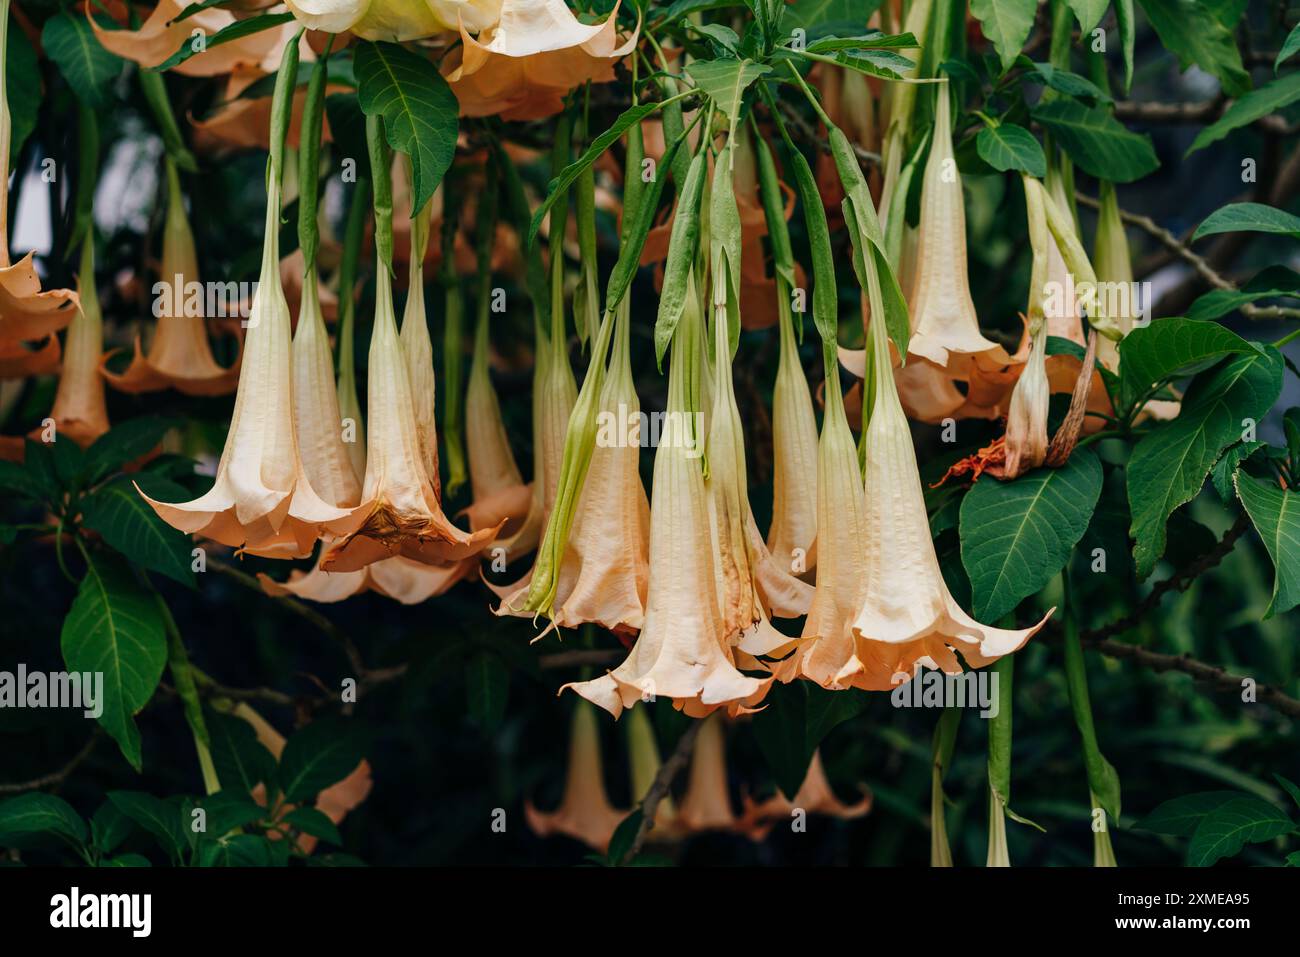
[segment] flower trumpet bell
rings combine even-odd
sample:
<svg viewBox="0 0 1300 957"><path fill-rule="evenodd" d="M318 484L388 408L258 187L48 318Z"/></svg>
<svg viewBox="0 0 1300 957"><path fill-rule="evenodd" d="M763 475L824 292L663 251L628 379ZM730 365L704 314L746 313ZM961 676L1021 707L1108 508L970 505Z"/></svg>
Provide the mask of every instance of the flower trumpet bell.
<svg viewBox="0 0 1300 957"><path fill-rule="evenodd" d="M55 421L57 430L84 447L109 430L103 382L99 369L99 359L102 348L102 319L95 285L92 229L84 238L78 280L79 308L68 328L62 368L55 400L50 416Z"/></svg>
<svg viewBox="0 0 1300 957"><path fill-rule="evenodd" d="M780 791L760 804L746 797L743 818L750 828L765 834L776 821L789 821L795 811L843 819L854 819L866 815L872 807L873 799L869 791L855 804L845 804L836 796L826 775L819 751L815 749L804 778L793 799L788 798Z"/></svg>
<svg viewBox="0 0 1300 957"><path fill-rule="evenodd" d="M588 622L625 635L635 635L643 626L648 583L649 505L640 477L639 401L633 383L629 354L630 320L627 298L619 305L611 367L601 389L597 421L599 429L567 542L564 547L550 609L551 623L538 638L555 628L575 628ZM501 612L529 618L533 614L523 608L531 587L531 574L512 593L502 596ZM593 352L593 362L604 361Z"/></svg>
<svg viewBox="0 0 1300 957"><path fill-rule="evenodd" d="M965 221L961 178L954 160L948 86L944 82L938 90L933 141L923 179L916 271L909 301L913 320L909 351L945 368L953 378L967 379L972 362L994 368L1007 365L1010 361L1003 347L985 338L980 332L977 314L971 297L967 268Z"/></svg>
<svg viewBox="0 0 1300 957"><path fill-rule="evenodd" d="M104 378L119 391L140 393L173 388L187 395L208 396L222 395L233 391L239 383L240 363L238 359L228 370L214 361L205 326L202 297L190 297L185 290L198 285L198 267L194 238L185 212L176 165L169 158L166 163L168 183L168 204L163 236L161 280L155 287L159 318L146 354L137 336L131 364L121 373L111 372L107 366L114 353L105 354L102 365Z"/></svg>
<svg viewBox="0 0 1300 957"><path fill-rule="evenodd" d="M324 502L309 483L300 458L293 411L292 350L288 307L279 281L280 166L274 151L267 173L268 198L260 276L249 319L239 385L226 442L212 489L200 498L184 503L163 503L144 497L164 521L183 532L204 535L221 543L279 557L308 555L323 532L337 532L348 524L349 512Z"/></svg>
<svg viewBox="0 0 1300 957"><path fill-rule="evenodd" d="M728 786L725 747L725 732L721 716L715 714L705 719L698 731L692 753L687 785L672 829L678 836L709 831L740 831L744 822L734 811Z"/></svg>
<svg viewBox="0 0 1300 957"><path fill-rule="evenodd" d="M587 701L579 700L573 712L565 786L560 806L553 812L540 812L529 799L525 801L525 817L530 829L541 838L558 833L577 839L601 853L605 852L616 829L628 812L616 810L610 803L604 785L598 725L594 708Z"/></svg>
<svg viewBox="0 0 1300 957"><path fill-rule="evenodd" d="M699 357L690 355L698 346L697 322L688 310L674 332L669 379L668 411L655 458L650 527L648 592L644 625L626 661L612 672L592 680L565 685L617 717L627 707L656 697L671 698L675 707L697 718L724 707L733 712L751 709L765 696L772 679L750 678L736 669L714 589L700 586L713 580L714 551L709 537L709 511L693 414L687 396L696 390L687 375Z"/></svg>
<svg viewBox="0 0 1300 957"><path fill-rule="evenodd" d="M445 565L477 554L494 541L500 526L466 534L444 515L427 469L412 398L408 368L397 329L387 262L381 262L376 281L376 310L369 355L367 461L361 504L353 511L359 525L329 548L320 565L326 571L353 571L397 554L426 564Z"/></svg>
<svg viewBox="0 0 1300 957"><path fill-rule="evenodd" d="M613 79L615 63L634 49L640 27L620 43L617 27L618 6L603 23L586 25L578 20L563 0L503 0L498 21L472 37L470 31L476 27L464 16L460 28L463 45L457 62L453 53L444 72L459 101L462 116L498 115L507 120L538 119L561 111L564 93L587 82L607 82Z"/></svg>
<svg viewBox="0 0 1300 957"><path fill-rule="evenodd" d="M196 30L210 38L236 22L234 15L223 9L204 9L181 18L186 5L177 0L159 0L139 29L105 29L92 13L92 4L86 3L86 17L100 44L111 53L145 67L157 67L189 41ZM211 47L172 68L185 76L210 77L225 75L241 64L262 64L296 32L294 25L286 23L278 28L252 33Z"/></svg>
<svg viewBox="0 0 1300 957"><path fill-rule="evenodd" d="M309 29L338 34L350 31L365 40L399 42L425 38L456 29L458 19L477 31L496 22L501 7L500 0L286 0L286 5L300 23Z"/></svg>
<svg viewBox="0 0 1300 957"><path fill-rule="evenodd" d="M960 651L969 666L979 667L1020 648L1046 621L1052 611L1031 629L1009 630L982 625L966 614L952 597L941 573L931 535L910 431L891 376L876 376L874 401L865 436L866 567L864 603L852 624L859 658L869 679L885 681L875 686L884 691L900 680L910 679L920 664L936 666L951 674L963 670L953 651ZM888 362L888 344L883 322L871 322L871 345L877 365ZM867 272L874 315L879 315L879 281L873 267Z"/></svg>
<svg viewBox="0 0 1300 957"><path fill-rule="evenodd" d="M863 663L856 657L851 625L865 599L867 561L864 543L867 539L864 493L855 442L847 422L843 402L837 401L840 386L837 366L828 357L826 410L819 445L817 501L819 529L817 585L802 635L806 642L772 669L779 680L786 683L802 676L832 691L862 684Z"/></svg>

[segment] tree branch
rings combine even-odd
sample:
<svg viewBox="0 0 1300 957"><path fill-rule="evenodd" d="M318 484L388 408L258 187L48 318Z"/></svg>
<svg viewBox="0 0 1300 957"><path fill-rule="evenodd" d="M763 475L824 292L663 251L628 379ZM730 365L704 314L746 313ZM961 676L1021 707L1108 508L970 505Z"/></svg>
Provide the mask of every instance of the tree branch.
<svg viewBox="0 0 1300 957"><path fill-rule="evenodd" d="M668 792L672 782L689 761L696 737L705 719L693 720L682 734L671 756L659 769L639 806L642 818L633 842L619 863L626 864L635 858L642 848L653 825L658 806Z"/></svg>
<svg viewBox="0 0 1300 957"><path fill-rule="evenodd" d="M102 734L102 730L97 724L83 747L63 766L54 772L24 782L8 783L0 783L0 794L25 792L60 784L91 755Z"/></svg>

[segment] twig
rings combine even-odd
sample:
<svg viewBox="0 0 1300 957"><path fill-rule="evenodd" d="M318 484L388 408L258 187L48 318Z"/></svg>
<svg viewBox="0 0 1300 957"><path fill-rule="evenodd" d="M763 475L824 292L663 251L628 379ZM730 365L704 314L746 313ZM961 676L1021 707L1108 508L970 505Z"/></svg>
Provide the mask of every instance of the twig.
<svg viewBox="0 0 1300 957"><path fill-rule="evenodd" d="M1153 124L1192 125L1211 122L1220 118L1233 101L1220 96L1206 101L1190 103L1178 103L1118 101L1114 104L1115 118ZM1284 136L1290 128L1283 117L1272 113L1253 122L1267 131Z"/></svg>
<svg viewBox="0 0 1300 957"><path fill-rule="evenodd" d="M787 103L780 101L779 106L784 119L792 126L805 138L817 146L822 153L830 153L830 145L828 139L820 135L816 129L802 116ZM882 161L880 155L865 149L855 143L850 143L859 162L873 166L880 166Z"/></svg>
<svg viewBox="0 0 1300 957"><path fill-rule="evenodd" d="M64 766L55 771L28 781L12 783L0 783L0 793L19 793L60 784L91 755L102 734L102 729L97 725L84 745Z"/></svg>
<svg viewBox="0 0 1300 957"><path fill-rule="evenodd" d="M689 761L696 737L705 719L699 719L692 722L679 739L673 753L659 769L639 806L642 817L634 840L620 862L625 865L635 858L642 848L653 825L658 806L667 794L673 781Z"/></svg>
<svg viewBox="0 0 1300 957"><path fill-rule="evenodd" d="M1121 220L1142 230L1159 242L1169 253L1189 264L1206 283L1220 290L1237 291L1237 286L1214 269L1206 258L1197 254L1182 240L1147 216L1120 210ZM1238 307L1242 314L1254 320L1288 318L1300 318L1300 309L1278 306L1259 307L1249 302ZM1099 209L1099 201L1095 198L1076 191L1076 199L1082 204L1094 209Z"/></svg>

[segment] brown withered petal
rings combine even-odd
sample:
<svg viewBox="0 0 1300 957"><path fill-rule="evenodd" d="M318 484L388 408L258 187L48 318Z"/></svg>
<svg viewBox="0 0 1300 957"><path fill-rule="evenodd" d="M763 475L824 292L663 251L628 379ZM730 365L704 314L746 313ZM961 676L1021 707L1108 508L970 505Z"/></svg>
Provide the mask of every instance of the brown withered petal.
<svg viewBox="0 0 1300 957"><path fill-rule="evenodd" d="M13 342L38 342L66 327L75 314L77 306L77 292L65 289L41 291L41 284L33 263L34 253L30 252L14 265L0 265L0 341Z"/></svg>

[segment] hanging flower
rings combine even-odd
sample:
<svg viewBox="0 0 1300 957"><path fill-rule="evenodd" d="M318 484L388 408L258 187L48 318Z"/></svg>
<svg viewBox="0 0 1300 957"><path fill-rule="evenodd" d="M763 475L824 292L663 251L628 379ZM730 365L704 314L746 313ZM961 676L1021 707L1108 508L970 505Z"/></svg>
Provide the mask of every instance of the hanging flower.
<svg viewBox="0 0 1300 957"><path fill-rule="evenodd" d="M239 383L240 364L238 359L228 370L217 364L213 357L205 326L202 297L192 297L186 292L200 281L193 235L186 215L175 164L168 158L166 165L168 184L168 205L164 228L160 283L155 287L158 319L147 353L143 351L138 336L135 341L133 358L127 369L119 373L110 371L108 364L115 352L105 355L102 363L103 375L119 391L140 393L173 388L185 394L206 396L221 395L233 391Z"/></svg>
<svg viewBox="0 0 1300 957"><path fill-rule="evenodd" d="M142 495L165 522L187 533L200 534L225 544L257 553L260 549L280 557L287 551L295 557L307 556L323 533L340 531L349 520L349 512L323 502L307 480L299 454L293 411L290 317L279 279L279 240L282 144L275 141L267 170L267 203L262 261L256 294L251 309L239 385L226 442L211 491L185 504L159 502ZM296 48L287 44L283 67L296 72Z"/></svg>
<svg viewBox="0 0 1300 957"><path fill-rule="evenodd" d="M216 108L201 119L189 118L195 132L194 140L196 149L213 152L224 149L269 149L268 134L272 101L269 96L252 97L246 94L251 86L274 72L255 64L238 64L228 74ZM295 150L300 146L301 122L306 90L303 86L295 94L286 144ZM324 141L331 141L328 121L324 119ZM329 88L329 92L342 91L344 87L336 85Z"/></svg>
<svg viewBox="0 0 1300 957"><path fill-rule="evenodd" d="M628 812L615 809L610 803L604 786L599 734L595 710L588 702L580 699L575 706L571 726L568 762L564 791L560 806L554 812L540 812L530 800L525 800L525 818L531 830L540 837L560 833L576 839L604 854L615 831Z"/></svg>
<svg viewBox="0 0 1300 957"><path fill-rule="evenodd" d="M852 624L858 656L869 684L890 676L882 691L891 686L899 676L911 677L920 665L939 667L949 674L963 670L954 652L959 650L969 667L980 667L1021 647L1046 621L1051 612L1035 626L1020 630L1005 630L982 625L966 614L952 597L941 574L931 535L911 435L891 376L876 377L874 401L865 437L866 566L864 603ZM880 364L889 356L884 323L871 323L871 345ZM872 305L879 301L878 282L871 276Z"/></svg>
<svg viewBox="0 0 1300 957"><path fill-rule="evenodd" d="M909 352L928 359L947 370L952 379L968 379L971 363L994 368L1005 366L1011 362L1004 348L982 336L968 281L965 222L961 179L953 153L951 113L947 83L939 85L933 139L923 178L917 262L909 303L913 321Z"/></svg>
<svg viewBox="0 0 1300 957"><path fill-rule="evenodd" d="M844 819L855 819L866 815L872 807L873 799L869 791L855 804L845 804L836 796L826 775L819 750L814 751L803 781L792 800L779 791L761 804L745 797L743 819L751 829L764 834L778 821L789 822L796 809L805 813Z"/></svg>
<svg viewBox="0 0 1300 957"><path fill-rule="evenodd" d="M86 2L86 16L98 41L109 52L147 68L157 66L173 55L185 44L203 42L237 21L227 9L207 8L180 20L186 4L178 0L159 0L139 29L106 29L94 15L94 4ZM200 51L172 69L185 76L204 77L222 76L242 65L265 65L267 69L273 69L277 53L298 30L291 22L278 27L249 34Z"/></svg>
<svg viewBox="0 0 1300 957"><path fill-rule="evenodd" d="M463 47L449 56L443 71L457 96L462 116L500 115L505 120L535 119L561 112L565 93L587 82L608 82L614 78L614 64L634 49L640 26L624 39L617 32L618 5L603 23L583 25L562 0L503 0L497 22L478 26L462 15L460 30Z"/></svg>
<svg viewBox="0 0 1300 957"><path fill-rule="evenodd" d="M688 396L699 389L687 381L694 364L701 361L698 320L687 310L674 333L669 378L667 415L655 458L650 527L648 592L644 625L626 661L613 671L597 679L565 685L616 716L639 701L663 697L694 718L724 707L734 713L751 709L764 697L772 680L749 677L737 670L715 590L704 586L713 579L717 552L710 541L709 504L699 455L700 441Z"/></svg>
<svg viewBox="0 0 1300 957"><path fill-rule="evenodd" d="M57 433L67 436L84 448L109 430L103 380L99 371L99 360L103 341L101 312L95 287L93 237L90 230L83 241L78 281L79 303L76 314L68 327L61 374L53 407L49 417L55 421Z"/></svg>
<svg viewBox="0 0 1300 957"><path fill-rule="evenodd" d="M724 729L721 716L716 714L705 718L697 734L691 756L687 787L671 826L675 836L680 837L690 834L709 831L742 831L744 821L734 811L728 787Z"/></svg>
<svg viewBox="0 0 1300 957"><path fill-rule="evenodd" d="M366 40L400 42L425 38L456 29L458 22L463 22L472 30L482 30L496 22L501 6L500 0L285 0L286 5L300 23L309 29L338 34L350 32Z"/></svg>
<svg viewBox="0 0 1300 957"><path fill-rule="evenodd" d="M650 516L648 501L639 474L640 443L639 402L632 379L629 348L630 318L627 300L620 304L609 372L601 389L597 438L559 570L550 623L542 635L554 628L575 628L588 622L631 637L643 626L647 589ZM516 588L494 590L502 600L500 612L529 618L533 614L521 609L531 586L531 572ZM593 362L604 361L593 353Z"/></svg>

